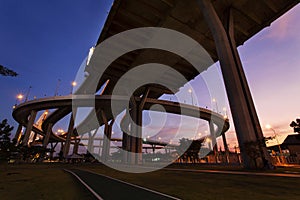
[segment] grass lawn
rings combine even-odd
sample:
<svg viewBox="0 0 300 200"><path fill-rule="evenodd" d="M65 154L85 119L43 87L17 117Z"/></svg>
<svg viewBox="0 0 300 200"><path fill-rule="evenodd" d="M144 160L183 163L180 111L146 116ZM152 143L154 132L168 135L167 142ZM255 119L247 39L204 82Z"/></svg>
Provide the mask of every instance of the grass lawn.
<svg viewBox="0 0 300 200"><path fill-rule="evenodd" d="M198 173L200 172L184 172L160 170L159 171L141 174L132 174L124 173L109 169L105 167L101 166L90 165L81 167L81 169L87 169L94 172L104 174L119 179L171 195L183 199L209 199L228 199L232 200L236 199L251 200L269 200L274 199L283 200L287 199L291 200L300 198L300 192L299 188L300 182L300 178L273 177L265 176L234 175L228 174ZM208 169L208 167L204 167L204 169ZM222 168L217 167L218 170ZM272 172L276 173L278 170ZM283 171L279 169L279 172Z"/></svg>
<svg viewBox="0 0 300 200"><path fill-rule="evenodd" d="M24 164L20 165L0 165L0 199L3 200L31 199L56 199L54 200L63 199L70 199L74 200L78 199L94 199L94 197L73 177L69 174L63 171L61 165L29 164Z"/></svg>
<svg viewBox="0 0 300 200"><path fill-rule="evenodd" d="M99 164L72 165L66 164L50 164L24 165L15 165L1 166L0 179L0 199L93 199L91 195L75 178L61 169L66 168L77 168L103 174L152 189L183 199L219 199L231 199L229 200L240 199L247 200L260 199L267 200L274 199L283 200L287 199L291 200L300 198L300 193L299 187L300 183L300 178L294 178L259 176L220 174L192 172L183 172L162 170L143 174L129 174L116 171ZM280 169L272 172L293 171L292 169ZM210 169L206 166L205 169Z"/></svg>

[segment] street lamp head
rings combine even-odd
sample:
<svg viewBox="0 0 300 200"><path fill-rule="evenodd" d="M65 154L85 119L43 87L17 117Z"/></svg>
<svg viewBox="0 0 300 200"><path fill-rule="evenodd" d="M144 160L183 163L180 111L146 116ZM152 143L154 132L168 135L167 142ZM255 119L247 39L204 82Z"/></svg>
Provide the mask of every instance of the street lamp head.
<svg viewBox="0 0 300 200"><path fill-rule="evenodd" d="M192 93L192 89L188 89L188 92L191 93Z"/></svg>
<svg viewBox="0 0 300 200"><path fill-rule="evenodd" d="M24 96L22 94L18 94L17 97L17 99L22 100Z"/></svg>
<svg viewBox="0 0 300 200"><path fill-rule="evenodd" d="M265 127L268 129L271 129L273 127L269 124L268 123Z"/></svg>
<svg viewBox="0 0 300 200"><path fill-rule="evenodd" d="M214 98L211 100L214 102L216 102L216 99Z"/></svg>
<svg viewBox="0 0 300 200"><path fill-rule="evenodd" d="M73 81L72 84L72 85L74 88L77 84L77 82Z"/></svg>

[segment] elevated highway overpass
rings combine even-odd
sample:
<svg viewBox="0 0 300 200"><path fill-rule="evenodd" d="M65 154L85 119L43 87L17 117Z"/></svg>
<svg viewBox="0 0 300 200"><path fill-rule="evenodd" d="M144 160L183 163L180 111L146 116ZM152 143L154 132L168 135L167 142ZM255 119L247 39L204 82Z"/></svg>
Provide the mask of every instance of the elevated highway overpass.
<svg viewBox="0 0 300 200"><path fill-rule="evenodd" d="M266 167L269 156L266 150L260 125L238 52L236 48L266 27L293 7L298 4L299 0L263 0L259 1L241 0L212 1L208 0L155 0L151 1L141 0L115 0L98 40L97 45L109 38L125 31L143 27L161 27L177 31L188 36L203 46L214 62L219 60L225 84L244 164L246 168ZM209 67L213 62L205 62L197 69L182 57L164 50L149 48L145 49L136 49L118 57L103 72L101 77L94 71L101 68L92 58L91 65L84 67L87 77L76 92L75 95L95 94L104 84L108 83L102 95L111 95L120 78L132 69L146 63L160 63L172 67L185 77L187 81L191 80ZM132 95L139 98L147 93L147 99L156 99L162 95L179 89L184 83L171 76L162 75L159 80L165 83L171 88L166 88L156 84L141 86ZM51 125L72 111L71 106L61 100L62 102L54 113L46 119L43 128L43 133L48 133ZM26 105L21 105L15 109L13 116L20 124L28 127L31 123L31 116L35 113L20 114L17 110ZM248 152L249 144L253 144L255 148L259 149L260 155L254 162ZM112 119L109 112L104 109L106 123ZM140 110L135 117L136 123L141 125ZM192 111L187 108L192 114L200 109ZM145 40L152 40L146 36ZM95 112L101 114L100 109ZM140 147L137 140L136 146ZM144 37L142 34L136 37ZM58 139L53 136L49 138ZM126 41L121 45L126 45ZM167 104L163 106L173 106ZM97 56L97 50L94 55Z"/></svg>

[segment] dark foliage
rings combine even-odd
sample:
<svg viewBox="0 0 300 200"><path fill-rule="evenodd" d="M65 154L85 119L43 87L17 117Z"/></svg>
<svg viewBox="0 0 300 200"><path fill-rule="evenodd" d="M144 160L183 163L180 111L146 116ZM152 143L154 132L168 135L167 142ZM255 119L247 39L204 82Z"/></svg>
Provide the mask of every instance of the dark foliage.
<svg viewBox="0 0 300 200"><path fill-rule="evenodd" d="M181 155L180 159L181 159L187 162L189 160L192 162L197 162L199 158L199 155L198 155L204 141L203 139L199 140L190 140L186 138L183 138L179 140L180 145L176 148L179 155Z"/></svg>
<svg viewBox="0 0 300 200"><path fill-rule="evenodd" d="M0 66L0 74L4 76L10 76L14 77L18 75L18 73L16 73L16 72L1 65Z"/></svg>
<svg viewBox="0 0 300 200"><path fill-rule="evenodd" d="M4 119L0 124L0 160L7 160L9 158L12 146L12 144L10 140L11 131L13 130L13 126L12 128L7 122L7 119Z"/></svg>
<svg viewBox="0 0 300 200"><path fill-rule="evenodd" d="M292 127L293 128L295 133L300 133L300 119L296 119L296 121L292 121L290 125L290 127Z"/></svg>

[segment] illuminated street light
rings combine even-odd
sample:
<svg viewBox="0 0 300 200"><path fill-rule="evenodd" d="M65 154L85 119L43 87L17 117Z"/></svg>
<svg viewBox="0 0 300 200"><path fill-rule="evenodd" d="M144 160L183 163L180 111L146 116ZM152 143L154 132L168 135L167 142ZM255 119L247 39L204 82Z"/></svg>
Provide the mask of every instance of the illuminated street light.
<svg viewBox="0 0 300 200"><path fill-rule="evenodd" d="M216 112L219 113L218 108L217 100L214 98L213 97L212 102L214 102L216 106Z"/></svg>
<svg viewBox="0 0 300 200"><path fill-rule="evenodd" d="M223 107L224 114L224 118L225 120L228 119L227 108L225 107Z"/></svg>
<svg viewBox="0 0 300 200"><path fill-rule="evenodd" d="M72 83L73 88L74 87L78 84L74 81Z"/></svg>
<svg viewBox="0 0 300 200"><path fill-rule="evenodd" d="M23 94L18 94L17 97L18 100L21 101L22 101L23 97L24 98Z"/></svg>
<svg viewBox="0 0 300 200"><path fill-rule="evenodd" d="M71 92L70 93L72 94L73 89L77 84L77 82L73 81L71 83Z"/></svg>
<svg viewBox="0 0 300 200"><path fill-rule="evenodd" d="M19 100L20 104L21 102L24 97L24 95L20 93L20 95L19 93L16 97L16 101L14 106L13 104L13 108L14 110L17 106Z"/></svg>
<svg viewBox="0 0 300 200"><path fill-rule="evenodd" d="M208 145L208 147L211 151L212 147L212 144L211 146L212 139L208 137L205 139L205 141Z"/></svg>
<svg viewBox="0 0 300 200"><path fill-rule="evenodd" d="M268 129L272 129L271 125L269 124L268 123L265 127Z"/></svg>
<svg viewBox="0 0 300 200"><path fill-rule="evenodd" d="M63 129L59 129L58 128L57 133L63 134L64 132L64 130Z"/></svg>
<svg viewBox="0 0 300 200"><path fill-rule="evenodd" d="M192 106L193 104L194 106L193 97L193 93L192 89L189 89L188 91L191 95Z"/></svg>

